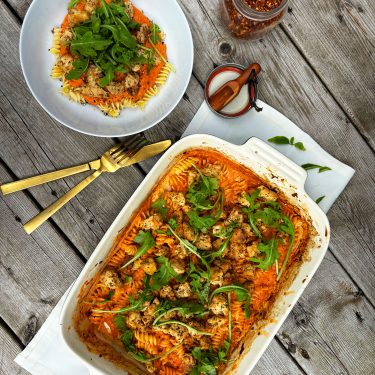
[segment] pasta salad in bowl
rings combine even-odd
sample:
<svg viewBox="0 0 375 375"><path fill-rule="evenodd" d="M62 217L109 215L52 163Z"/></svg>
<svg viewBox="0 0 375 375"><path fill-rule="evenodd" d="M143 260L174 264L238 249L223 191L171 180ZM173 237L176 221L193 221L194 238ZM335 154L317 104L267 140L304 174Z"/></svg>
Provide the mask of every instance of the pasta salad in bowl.
<svg viewBox="0 0 375 375"><path fill-rule="evenodd" d="M64 1L53 4L47 0L34 0L26 16L21 33L20 51L21 63L26 80L34 96L49 114L63 124L84 133L100 136L125 136L143 131L159 122L172 111L182 97L191 76L193 56L193 49L191 33L185 17L175 0L162 0L150 2L143 0L76 0Z"/></svg>

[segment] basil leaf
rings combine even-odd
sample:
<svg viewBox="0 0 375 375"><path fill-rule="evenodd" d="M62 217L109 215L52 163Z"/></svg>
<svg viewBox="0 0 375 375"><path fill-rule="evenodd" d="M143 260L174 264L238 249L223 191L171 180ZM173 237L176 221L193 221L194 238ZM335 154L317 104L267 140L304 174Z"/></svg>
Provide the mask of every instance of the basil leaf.
<svg viewBox="0 0 375 375"><path fill-rule="evenodd" d="M125 268L141 257L146 254L148 250L155 246L155 242L154 239L149 231L140 231L137 235L134 240L137 244L141 244L133 258L120 268L120 270Z"/></svg>

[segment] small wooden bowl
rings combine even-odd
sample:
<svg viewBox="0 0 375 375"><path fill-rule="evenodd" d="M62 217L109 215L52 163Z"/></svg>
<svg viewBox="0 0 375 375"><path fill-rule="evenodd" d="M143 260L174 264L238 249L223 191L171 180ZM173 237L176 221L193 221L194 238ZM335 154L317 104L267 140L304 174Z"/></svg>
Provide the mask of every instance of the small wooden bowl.
<svg viewBox="0 0 375 375"><path fill-rule="evenodd" d="M257 96L257 91L253 85L245 84L237 98L236 98L219 112L214 110L210 105L208 101L209 96L213 94L218 89L226 82L239 76L246 68L241 65L232 63L228 63L217 67L210 74L205 85L205 99L208 106L214 113L222 117L229 118L236 118L245 114L252 108L251 97L255 103L256 102Z"/></svg>

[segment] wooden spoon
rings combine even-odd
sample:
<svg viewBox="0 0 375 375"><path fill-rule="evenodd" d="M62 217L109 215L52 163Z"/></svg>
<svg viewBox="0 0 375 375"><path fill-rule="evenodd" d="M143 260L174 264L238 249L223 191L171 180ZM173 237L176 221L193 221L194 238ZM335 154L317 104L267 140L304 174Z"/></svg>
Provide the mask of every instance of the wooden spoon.
<svg viewBox="0 0 375 375"><path fill-rule="evenodd" d="M246 84L253 70L254 70L257 75L261 72L261 66L257 63L252 64L246 69L243 72L239 77L234 80L228 81L223 85L212 95L208 98L208 102L215 111L219 112L234 99L237 97L240 92L242 87Z"/></svg>

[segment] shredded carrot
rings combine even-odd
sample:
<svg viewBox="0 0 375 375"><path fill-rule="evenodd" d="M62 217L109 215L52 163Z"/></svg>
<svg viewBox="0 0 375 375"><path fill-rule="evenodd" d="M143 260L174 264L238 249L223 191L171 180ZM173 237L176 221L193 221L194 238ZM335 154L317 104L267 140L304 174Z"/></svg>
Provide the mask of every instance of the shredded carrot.
<svg viewBox="0 0 375 375"><path fill-rule="evenodd" d="M62 32L64 32L69 26L69 17L68 17L69 15L67 14L64 19L61 25Z"/></svg>
<svg viewBox="0 0 375 375"><path fill-rule="evenodd" d="M143 13L143 12L133 5L133 11L134 15L133 16L133 21L143 24L146 24L147 26L151 26L151 22L148 17L146 17Z"/></svg>
<svg viewBox="0 0 375 375"><path fill-rule="evenodd" d="M64 45L61 45L60 50L60 55L64 55L69 53L70 51L68 47Z"/></svg>
<svg viewBox="0 0 375 375"><path fill-rule="evenodd" d="M103 99L95 97L87 96L88 95L83 95L83 97L88 104L95 106L102 105L106 103L107 102Z"/></svg>
<svg viewBox="0 0 375 375"><path fill-rule="evenodd" d="M84 84L84 80L81 78L80 78L76 80L69 80L69 85L76 88L82 86Z"/></svg>
<svg viewBox="0 0 375 375"><path fill-rule="evenodd" d="M79 11L83 11L85 9L86 1L81 1L76 5L75 9Z"/></svg>

